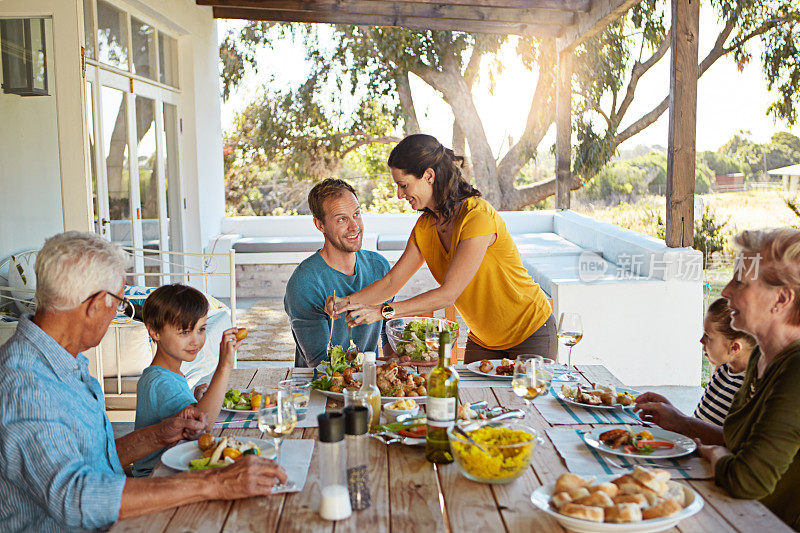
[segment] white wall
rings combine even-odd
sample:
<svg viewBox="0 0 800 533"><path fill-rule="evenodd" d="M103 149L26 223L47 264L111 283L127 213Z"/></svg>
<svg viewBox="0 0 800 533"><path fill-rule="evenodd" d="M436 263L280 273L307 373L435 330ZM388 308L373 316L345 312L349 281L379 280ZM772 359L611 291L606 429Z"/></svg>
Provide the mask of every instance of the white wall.
<svg viewBox="0 0 800 533"><path fill-rule="evenodd" d="M49 91L51 96L24 97L0 92L0 259L21 250L41 247L45 238L63 230L62 196L60 183L59 154L56 107L52 21L48 20L46 24Z"/></svg>

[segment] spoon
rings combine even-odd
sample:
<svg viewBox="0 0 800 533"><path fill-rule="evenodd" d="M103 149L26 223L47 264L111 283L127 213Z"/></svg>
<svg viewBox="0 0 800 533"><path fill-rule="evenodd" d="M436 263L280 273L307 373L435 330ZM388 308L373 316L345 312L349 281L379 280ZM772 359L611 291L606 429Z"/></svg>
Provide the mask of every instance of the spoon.
<svg viewBox="0 0 800 533"><path fill-rule="evenodd" d="M489 453L480 445L469 436L462 428L457 425L453 426L453 432L457 433L467 440L471 444L481 450L484 454L489 455Z"/></svg>

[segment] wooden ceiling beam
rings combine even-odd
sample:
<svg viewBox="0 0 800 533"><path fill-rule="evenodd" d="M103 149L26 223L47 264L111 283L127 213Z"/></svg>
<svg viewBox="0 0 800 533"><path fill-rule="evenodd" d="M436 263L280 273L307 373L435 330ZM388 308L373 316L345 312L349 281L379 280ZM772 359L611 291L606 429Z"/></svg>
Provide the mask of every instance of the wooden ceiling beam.
<svg viewBox="0 0 800 533"><path fill-rule="evenodd" d="M562 27L558 25L550 25L456 19L437 17L432 18L388 15L372 15L315 11L311 12L260 9L213 7L213 18L222 18L284 22L317 23L348 24L354 25L404 27L410 29L446 31L459 31L473 33L506 34L543 37L556 37L562 33Z"/></svg>
<svg viewBox="0 0 800 533"><path fill-rule="evenodd" d="M401 2L381 0L272 0L268 2L253 0L197 0L197 4L222 8L232 8L236 7L245 9L313 12L372 15L389 15L399 17L444 18L483 21L566 26L573 24L575 16L574 12L543 9L523 9L444 4L437 4L417 2Z"/></svg>
<svg viewBox="0 0 800 533"><path fill-rule="evenodd" d="M557 48L559 52L569 52L599 32L622 16L633 6L637 4L642 0L593 0L590 12L577 15L575 22L571 27L565 29L564 34L557 39Z"/></svg>
<svg viewBox="0 0 800 533"><path fill-rule="evenodd" d="M535 9L589 13L593 0L396 0L392 2L399 5L410 4L423 4L441 6L466 6L490 8ZM271 8L275 2L268 0L196 0L198 5L225 7L258 7ZM366 4L371 0L360 0Z"/></svg>

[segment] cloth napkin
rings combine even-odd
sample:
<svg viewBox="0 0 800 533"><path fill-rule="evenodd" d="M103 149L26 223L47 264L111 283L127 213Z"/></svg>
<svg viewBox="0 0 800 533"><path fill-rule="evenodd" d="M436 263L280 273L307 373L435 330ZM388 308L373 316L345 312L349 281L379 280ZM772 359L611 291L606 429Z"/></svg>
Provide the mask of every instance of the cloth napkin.
<svg viewBox="0 0 800 533"><path fill-rule="evenodd" d="M595 409L587 407L581 407L567 403L557 397L550 391L547 395L538 397L532 402L548 423L555 425L572 424L642 424L642 420L630 409Z"/></svg>
<svg viewBox="0 0 800 533"><path fill-rule="evenodd" d="M232 429L237 428L246 429L257 428L257 424L258 414L250 412L234 413L236 412L221 412L214 426L216 428ZM317 416L325 411L327 400L325 396L316 391L312 391L310 397L305 417L297 422L297 428L304 428L317 427Z"/></svg>
<svg viewBox="0 0 800 533"><path fill-rule="evenodd" d="M584 442L581 430L564 428L551 428L546 432L559 454L565 460L568 471L582 475L624 474L636 465L657 468L661 466L688 466L690 470L668 469L673 478L696 479L713 479L714 474L708 461L694 455L676 459L636 459L627 457L607 455L589 446ZM620 468L613 466L607 459L624 466Z"/></svg>
<svg viewBox="0 0 800 533"><path fill-rule="evenodd" d="M302 491L305 484L313 453L315 443L314 439L284 439L281 449L281 465L287 472L287 484L279 488L273 489L272 494ZM159 462L158 466L153 471L150 477L162 477L176 474L178 471L168 467Z"/></svg>

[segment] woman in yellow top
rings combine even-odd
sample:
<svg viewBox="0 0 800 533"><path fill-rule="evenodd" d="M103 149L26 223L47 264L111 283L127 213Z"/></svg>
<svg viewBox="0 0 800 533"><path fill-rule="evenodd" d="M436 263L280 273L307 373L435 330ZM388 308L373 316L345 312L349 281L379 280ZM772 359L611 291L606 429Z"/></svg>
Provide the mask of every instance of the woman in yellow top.
<svg viewBox="0 0 800 533"><path fill-rule="evenodd" d="M430 135L417 134L406 137L391 152L388 162L400 199L406 199L415 210L424 212L412 231L402 256L385 277L346 298L328 298L325 309L333 316L349 310L351 325L370 323L383 319L414 316L455 305L470 330L465 352L465 362L516 356L520 354L536 354L555 359L557 352L556 326L545 294L529 275L523 265L518 251L501 217L462 176L463 157L456 156ZM426 262L439 287L407 300L386 304L422 266Z"/></svg>

